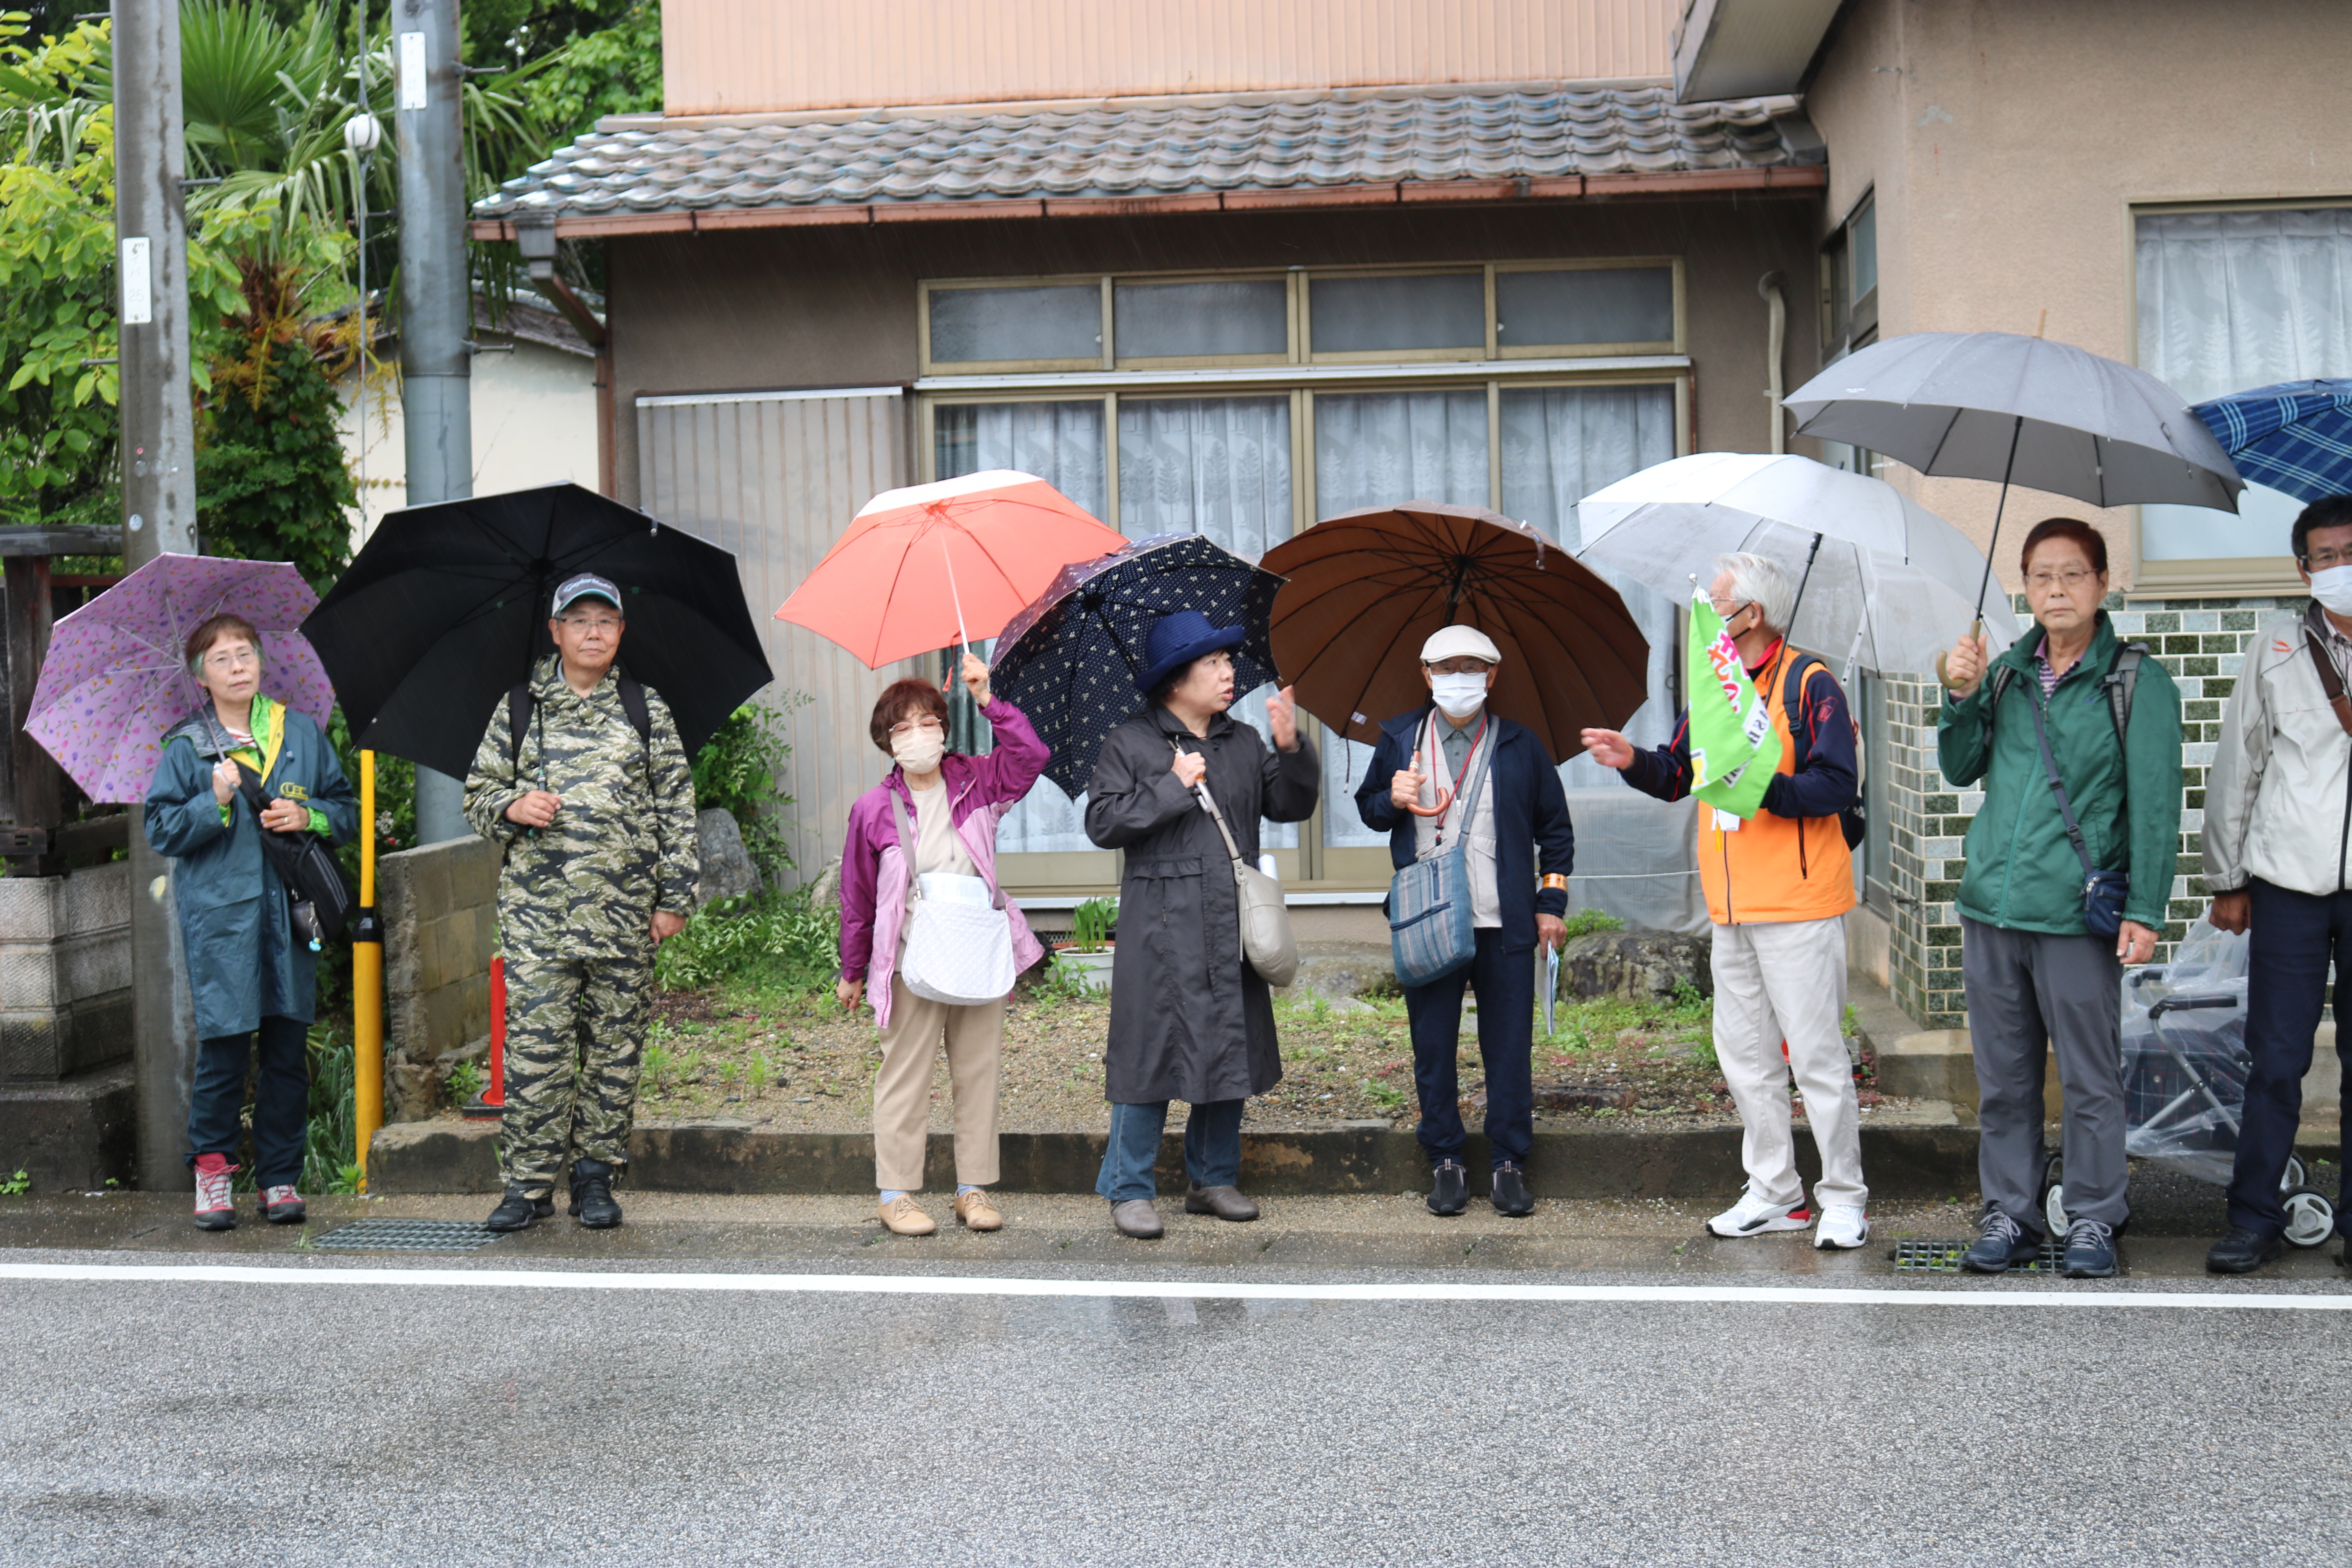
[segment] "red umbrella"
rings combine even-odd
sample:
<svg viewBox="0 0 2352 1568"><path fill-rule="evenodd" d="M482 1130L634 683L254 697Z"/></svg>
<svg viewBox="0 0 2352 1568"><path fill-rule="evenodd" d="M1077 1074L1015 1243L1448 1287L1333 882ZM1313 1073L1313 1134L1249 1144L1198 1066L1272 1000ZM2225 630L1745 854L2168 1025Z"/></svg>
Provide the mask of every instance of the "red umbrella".
<svg viewBox="0 0 2352 1568"><path fill-rule="evenodd" d="M879 493L861 509L848 530L776 613L776 617L808 627L847 649L872 668L952 645L995 636L1068 565L1118 551L1126 541L1034 475L1002 469Z"/></svg>

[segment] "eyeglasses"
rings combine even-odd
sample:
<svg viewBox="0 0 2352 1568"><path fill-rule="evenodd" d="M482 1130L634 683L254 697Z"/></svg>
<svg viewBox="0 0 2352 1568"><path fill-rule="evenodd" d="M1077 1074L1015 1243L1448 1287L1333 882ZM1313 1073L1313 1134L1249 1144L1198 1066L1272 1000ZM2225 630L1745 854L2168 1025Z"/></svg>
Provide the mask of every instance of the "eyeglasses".
<svg viewBox="0 0 2352 1568"><path fill-rule="evenodd" d="M2080 590L2098 574L2086 569L2074 568L2057 572L2041 571L2028 574L2025 580L2032 590L2045 593L2062 587L2070 595Z"/></svg>
<svg viewBox="0 0 2352 1568"><path fill-rule="evenodd" d="M1470 656L1461 656L1424 666L1433 674L1445 675L1478 675L1486 673L1493 667L1485 660Z"/></svg>
<svg viewBox="0 0 2352 1568"><path fill-rule="evenodd" d="M624 623L616 616L606 613L605 615L566 615L560 619L566 628L578 632L592 630L611 631L619 629Z"/></svg>
<svg viewBox="0 0 2352 1568"><path fill-rule="evenodd" d="M2300 558L2306 569L2315 573L2346 565L2352 565L2352 549L2324 549L2311 552Z"/></svg>
<svg viewBox="0 0 2352 1568"><path fill-rule="evenodd" d="M206 653L203 661L205 668L216 670L230 670L250 664L259 665L262 658L258 650L247 646L234 649L218 649Z"/></svg>
<svg viewBox="0 0 2352 1568"><path fill-rule="evenodd" d="M925 716L912 721L902 721L892 725L888 732L893 739L912 735L920 730L943 731L943 726L936 717Z"/></svg>

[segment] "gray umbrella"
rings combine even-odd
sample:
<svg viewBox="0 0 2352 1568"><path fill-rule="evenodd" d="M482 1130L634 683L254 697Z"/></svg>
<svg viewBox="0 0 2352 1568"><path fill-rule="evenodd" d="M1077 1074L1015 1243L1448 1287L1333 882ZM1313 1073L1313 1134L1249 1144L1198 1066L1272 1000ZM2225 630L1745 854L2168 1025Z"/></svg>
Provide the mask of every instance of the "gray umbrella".
<svg viewBox="0 0 2352 1568"><path fill-rule="evenodd" d="M2068 344L2020 334L1926 332L1903 335L1862 349L1827 368L1784 401L1799 418L1797 433L1861 446L1930 475L2000 480L2003 489L1994 527L1995 545L2007 489L2012 482L2105 507L2137 502L2175 503L2234 510L2243 481L2218 440L2176 393L2145 372ZM1988 546L1984 581L1989 582L1993 549Z"/></svg>

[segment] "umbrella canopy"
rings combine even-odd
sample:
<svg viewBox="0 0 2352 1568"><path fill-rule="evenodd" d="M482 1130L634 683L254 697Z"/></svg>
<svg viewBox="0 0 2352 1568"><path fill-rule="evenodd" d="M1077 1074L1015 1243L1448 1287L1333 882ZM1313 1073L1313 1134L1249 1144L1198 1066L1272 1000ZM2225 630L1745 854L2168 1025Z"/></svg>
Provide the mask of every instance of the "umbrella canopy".
<svg viewBox="0 0 2352 1568"><path fill-rule="evenodd" d="M205 699L187 669L182 649L188 634L215 614L236 614L252 625L262 638L263 692L326 725L336 698L318 655L296 628L319 602L315 594L292 564L167 553L158 556L56 624L25 726L94 802L142 803L161 759L161 737Z"/></svg>
<svg viewBox="0 0 2352 1568"><path fill-rule="evenodd" d="M462 778L468 770L493 707L552 647L546 629L553 588L576 572L594 571L621 588L626 626L619 665L667 700L690 757L730 713L772 677L731 553L579 486L565 484L408 509L385 516L357 558L302 626L334 681L357 742Z"/></svg>
<svg viewBox="0 0 2352 1568"><path fill-rule="evenodd" d="M1181 609L1199 610L1216 626L1243 626L1245 640L1233 651L1235 692L1244 694L1276 679L1269 639L1269 616L1282 580L1195 534L1147 536L1097 559L1064 568L1043 595L1003 629L992 671L992 690L1023 710L1054 754L1044 774L1075 798L1087 787L1106 735L1142 705L1136 680L1149 667L1144 640L1159 617Z"/></svg>
<svg viewBox="0 0 2352 1568"><path fill-rule="evenodd" d="M1579 501L1580 558L1675 599L1711 580L1718 554L1747 551L1773 559L1801 586L1791 638L1799 645L1880 671L1927 670L1942 647L1969 618L1969 598L1981 575L1985 559L1958 529L1881 480L1836 469L1801 456L1710 453L1676 458L1634 474ZM1986 616L1996 647L2014 639L2016 625L2005 603L1995 602Z"/></svg>
<svg viewBox="0 0 2352 1568"><path fill-rule="evenodd" d="M850 651L872 668L951 645L993 637L1053 583L1061 568L1118 550L1126 540L1036 476L1002 468L878 494L859 510L850 527L775 614L776 617L807 627Z"/></svg>
<svg viewBox="0 0 2352 1568"><path fill-rule="evenodd" d="M1621 727L1645 699L1648 645L1616 590L1538 529L1478 508L1415 500L1327 519L1267 552L1261 564L1286 579L1272 611L1273 652L1299 701L1328 726L1350 740L1376 743L1385 721L1427 703L1418 653L1427 636L1448 624L1474 625L1494 640L1505 658L1493 691L1496 710L1534 730L1557 764L1582 752L1580 731L1588 726Z"/></svg>
<svg viewBox="0 0 2352 1568"><path fill-rule="evenodd" d="M2249 480L2271 487L2306 503L2352 491L2352 380L2321 379L2272 384L2195 405L2194 411Z"/></svg>
<svg viewBox="0 0 2352 1568"><path fill-rule="evenodd" d="M2105 507L2137 502L2166 502L2230 510L2244 482L2213 435L2166 384L2144 372L2068 344L2021 334L1923 332L1902 335L1863 348L1829 367L1784 400L1799 419L1797 434L1856 444L1931 475L2005 480Z"/></svg>

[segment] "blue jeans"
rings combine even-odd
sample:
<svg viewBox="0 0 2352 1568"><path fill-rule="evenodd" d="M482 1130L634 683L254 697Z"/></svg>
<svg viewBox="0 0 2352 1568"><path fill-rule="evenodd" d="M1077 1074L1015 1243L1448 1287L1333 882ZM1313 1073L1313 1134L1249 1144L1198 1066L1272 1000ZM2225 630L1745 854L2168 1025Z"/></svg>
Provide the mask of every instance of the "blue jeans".
<svg viewBox="0 0 2352 1568"><path fill-rule="evenodd" d="M1489 1142L1491 1165L1526 1164L1532 1144L1532 1016L1534 986L1532 948L1505 949L1500 929L1477 929L1474 961L1434 983L1404 991L1415 1060L1415 1079L1422 1115L1417 1135L1431 1163L1462 1157L1467 1138L1459 1111L1456 1056L1465 989L1474 986L1479 1000L1477 1028L1487 1100L1485 1131Z"/></svg>
<svg viewBox="0 0 2352 1568"><path fill-rule="evenodd" d="M298 1019L273 1016L262 1017L259 1027L259 1072L252 1121L255 1157L253 1175L257 1188L299 1184L304 1163L308 1092L307 1026ZM219 1153L234 1161L242 1129L240 1124L251 1036L239 1034L199 1040L187 1124L190 1166L200 1154Z"/></svg>
<svg viewBox="0 0 2352 1568"><path fill-rule="evenodd" d="M1114 1103L1105 1158L1097 1186L1097 1194L1114 1204L1156 1196L1154 1169L1165 1127L1169 1101L1139 1103ZM1192 1186L1237 1186L1240 1158L1240 1129L1244 1101L1239 1099L1192 1106L1184 1137L1185 1166Z"/></svg>
<svg viewBox="0 0 2352 1568"><path fill-rule="evenodd" d="M2250 884L2252 909L2246 1043L2252 1060L2228 1199L2229 1224L2273 1236L2284 1231L2286 1217L2279 1187L2294 1147L2302 1108L2302 1082L2310 1067L2332 960L2337 978L2335 994L2338 1058L2352 1068L2352 891L2313 896L2254 879ZM2352 1195L2352 1125L2347 1125L2346 1194Z"/></svg>

